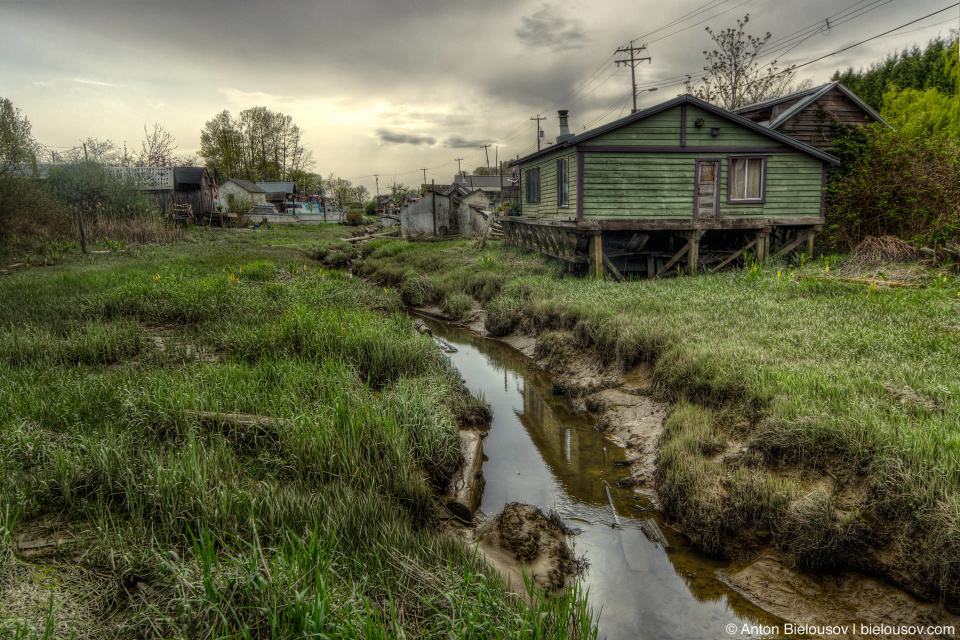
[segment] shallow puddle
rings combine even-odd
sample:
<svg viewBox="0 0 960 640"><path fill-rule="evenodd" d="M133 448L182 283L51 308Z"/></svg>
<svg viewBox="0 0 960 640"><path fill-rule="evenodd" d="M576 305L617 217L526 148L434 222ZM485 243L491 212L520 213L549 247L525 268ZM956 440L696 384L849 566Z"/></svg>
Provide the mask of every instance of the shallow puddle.
<svg viewBox="0 0 960 640"><path fill-rule="evenodd" d="M705 558L692 549L685 539L667 528L650 503L630 489L618 489L617 482L629 476L629 469L613 463L625 459L623 449L594 429L596 417L589 413L573 413L567 400L553 393L550 375L531 366L524 356L505 344L427 320L435 334L453 344L459 351L448 355L472 392L484 396L494 412L489 434L484 443L486 483L481 508L486 515L496 515L507 502L519 501L557 512L567 525L580 531L573 539L575 555L584 556L590 565L582 579L594 611L600 611L600 636L615 640L638 638L652 640L706 638L767 638L806 637L764 633L759 627L783 626L784 621L751 604L717 577L726 563ZM656 543L657 528L664 534L669 550Z"/></svg>

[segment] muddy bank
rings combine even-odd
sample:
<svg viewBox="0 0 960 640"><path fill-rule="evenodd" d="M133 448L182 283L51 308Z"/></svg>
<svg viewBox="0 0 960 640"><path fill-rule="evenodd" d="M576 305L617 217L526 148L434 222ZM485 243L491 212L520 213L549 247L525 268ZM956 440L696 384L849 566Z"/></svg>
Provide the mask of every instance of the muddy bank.
<svg viewBox="0 0 960 640"><path fill-rule="evenodd" d="M535 506L511 502L495 517L483 523L475 530L470 533L469 540L477 545L487 562L515 589L523 591L524 585L524 575L542 588L554 590L563 588L570 577L578 573L580 566L567 542L571 533L556 515L548 516Z"/></svg>
<svg viewBox="0 0 960 640"><path fill-rule="evenodd" d="M720 555L738 562L724 571L725 582L762 608L797 624L837 624L840 610L847 611L842 620L856 619L868 624L928 624L955 625L956 618L938 606L924 603L890 584L853 571L835 571L819 574L796 570L796 558L771 546L772 538L769 531L743 531L743 535L726 539L718 550ZM548 357L537 358L538 339L533 336L514 333L499 340L518 350L554 375L553 388L570 398L576 406L596 413L596 428L625 449L630 474L617 485L629 489L657 504L657 467L664 440L664 421L673 411L673 407L655 397L656 378L653 366L643 365L625 374L600 367L596 354L591 351L569 352L562 361ZM725 473L741 468L795 480L807 491L841 484L834 475L807 469L801 473L784 465L747 467L758 464L747 443L728 435L725 439L705 444L691 462L702 463ZM698 531L684 528L680 517L671 524L698 541ZM465 324L475 332L482 328L482 318L475 317ZM846 516L837 509L833 518ZM679 515L676 511L666 510L671 515Z"/></svg>

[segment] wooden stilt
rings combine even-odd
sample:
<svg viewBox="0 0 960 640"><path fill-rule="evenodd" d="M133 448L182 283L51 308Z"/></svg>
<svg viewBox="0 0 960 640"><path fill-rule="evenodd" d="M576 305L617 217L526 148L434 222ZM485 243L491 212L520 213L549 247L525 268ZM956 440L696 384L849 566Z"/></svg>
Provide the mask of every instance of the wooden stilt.
<svg viewBox="0 0 960 640"><path fill-rule="evenodd" d="M593 274L596 279L600 280L604 280L604 270L602 244L602 234L599 233L593 236L590 246L590 262Z"/></svg>
<svg viewBox="0 0 960 640"><path fill-rule="evenodd" d="M655 270L655 266L654 257L652 253L647 255L647 268L646 277L649 279L653 279L656 273Z"/></svg>
<svg viewBox="0 0 960 640"><path fill-rule="evenodd" d="M813 230L808 231L806 252L808 257L812 259L813 255L814 248L814 244L816 232Z"/></svg>
<svg viewBox="0 0 960 640"><path fill-rule="evenodd" d="M769 231L762 231L757 233L757 260L761 262L761 263L766 261L769 254L769 247L770 235Z"/></svg>
<svg viewBox="0 0 960 640"><path fill-rule="evenodd" d="M687 259L688 263L688 274L692 276L697 274L699 266L698 264L699 258L699 249L700 239L704 232L702 231L693 231L690 236L689 243L690 247L688 251Z"/></svg>

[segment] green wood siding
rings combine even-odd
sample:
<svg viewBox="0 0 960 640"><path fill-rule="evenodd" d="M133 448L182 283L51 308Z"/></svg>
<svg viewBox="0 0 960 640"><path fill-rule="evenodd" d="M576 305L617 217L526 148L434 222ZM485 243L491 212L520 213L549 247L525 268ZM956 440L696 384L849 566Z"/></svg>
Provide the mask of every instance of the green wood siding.
<svg viewBox="0 0 960 640"><path fill-rule="evenodd" d="M521 166L521 177L520 192L522 216L548 216L575 217L576 213L577 157L574 149L565 149L561 152L553 153ZM569 206L565 207L558 206L557 189L557 160L561 158L567 158L569 162ZM540 167L540 202L532 204L526 202L526 171L536 167Z"/></svg>
<svg viewBox="0 0 960 640"><path fill-rule="evenodd" d="M680 142L680 108L675 108L661 113L655 114L640 121L629 124L607 133L588 140L582 143L582 147L616 145L671 146L678 146Z"/></svg>
<svg viewBox="0 0 960 640"><path fill-rule="evenodd" d="M813 216L819 214L822 167L821 160L800 152L776 153L767 157L766 178L766 202L762 204L726 204L728 169L728 155L719 148L716 153L628 153L586 152L584 159L583 218L599 219L614 218L644 218L648 219L673 218L693 219L696 159L720 158L720 199L719 218Z"/></svg>
<svg viewBox="0 0 960 640"><path fill-rule="evenodd" d="M783 143L723 118L693 105L688 105L686 111L687 126L686 131L686 145L701 147L737 147L746 146L783 147ZM701 118L705 121L702 127L695 127L697 118ZM711 133L712 128L719 128L719 134L715 137ZM680 108L675 108L670 112L679 112Z"/></svg>

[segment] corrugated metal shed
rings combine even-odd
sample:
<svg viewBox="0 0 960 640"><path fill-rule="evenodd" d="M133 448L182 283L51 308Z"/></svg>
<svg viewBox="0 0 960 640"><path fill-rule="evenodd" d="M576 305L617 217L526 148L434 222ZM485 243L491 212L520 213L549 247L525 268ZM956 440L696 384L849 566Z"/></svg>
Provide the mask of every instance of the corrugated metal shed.
<svg viewBox="0 0 960 640"><path fill-rule="evenodd" d="M288 194L296 194L297 192L295 182L257 182L256 185L265 192L270 193L278 192Z"/></svg>

